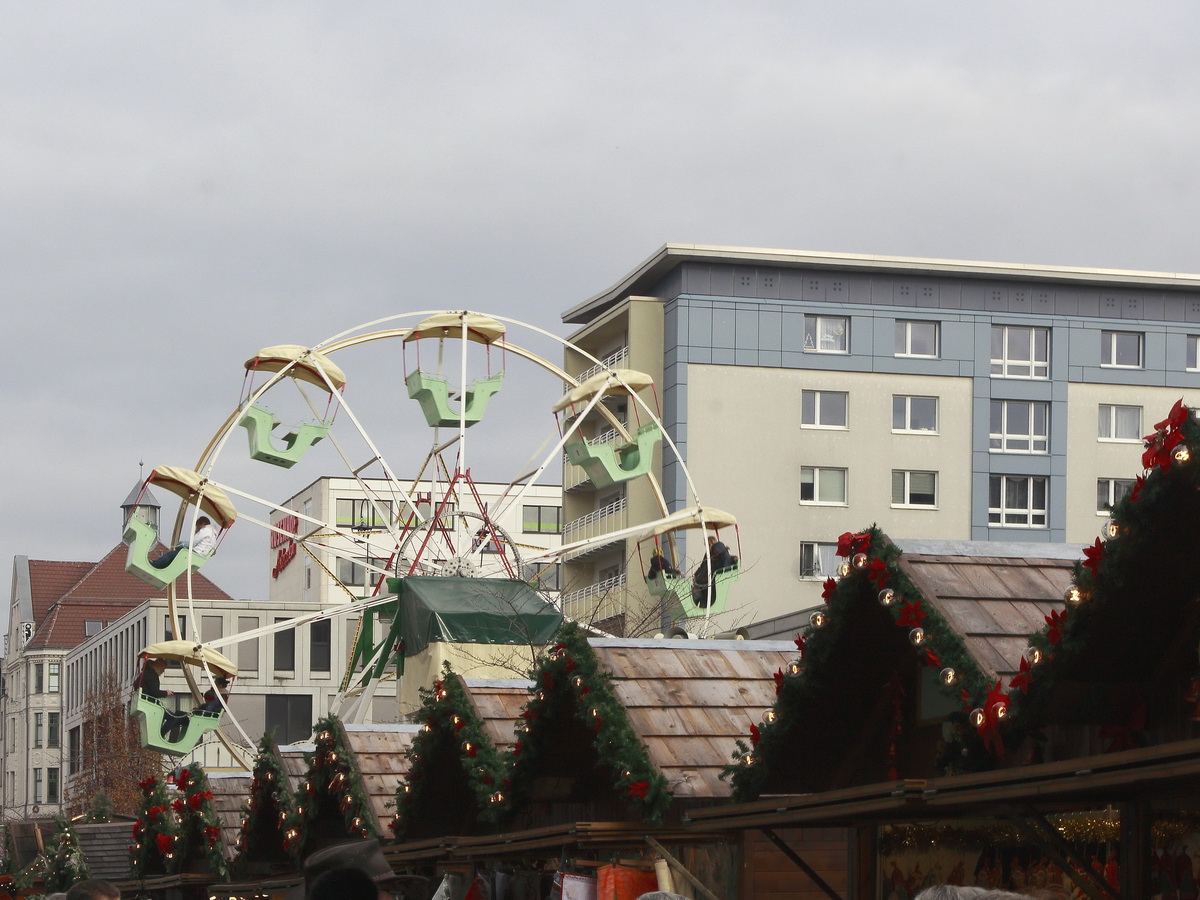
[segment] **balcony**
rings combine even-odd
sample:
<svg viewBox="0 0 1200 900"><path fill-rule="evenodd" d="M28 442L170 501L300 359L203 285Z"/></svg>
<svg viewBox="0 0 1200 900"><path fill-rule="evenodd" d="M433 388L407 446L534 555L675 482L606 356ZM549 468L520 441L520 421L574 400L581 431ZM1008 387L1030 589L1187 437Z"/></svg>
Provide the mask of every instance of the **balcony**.
<svg viewBox="0 0 1200 900"><path fill-rule="evenodd" d="M627 499L623 496L617 500L603 507L569 522L564 526L562 537L563 544L567 544L600 537L611 532L620 530L628 527ZM598 551L609 544L604 544L566 555L563 559L576 559Z"/></svg>
<svg viewBox="0 0 1200 900"><path fill-rule="evenodd" d="M567 593L561 596L561 607L564 615L571 619L584 622L597 622L623 613L625 608L624 599L624 590L627 575L623 572L616 576L593 584L584 589Z"/></svg>
<svg viewBox="0 0 1200 900"><path fill-rule="evenodd" d="M627 362L629 354L628 346L621 348L602 360L599 364L588 369L576 376L577 380L581 383L594 376L608 369L617 368L621 367Z"/></svg>

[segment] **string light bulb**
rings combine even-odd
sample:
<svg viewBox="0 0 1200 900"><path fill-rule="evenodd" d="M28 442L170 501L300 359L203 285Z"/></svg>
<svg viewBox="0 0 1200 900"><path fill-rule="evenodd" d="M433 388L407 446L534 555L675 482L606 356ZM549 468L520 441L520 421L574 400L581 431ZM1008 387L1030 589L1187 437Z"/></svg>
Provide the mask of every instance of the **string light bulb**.
<svg viewBox="0 0 1200 900"><path fill-rule="evenodd" d="M1121 528L1115 520L1111 519L1106 522L1103 531L1104 537L1111 539L1119 536L1121 532Z"/></svg>
<svg viewBox="0 0 1200 900"><path fill-rule="evenodd" d="M851 563L843 561L837 568L837 574L842 577L845 577L849 575L851 571Z"/></svg>
<svg viewBox="0 0 1200 900"><path fill-rule="evenodd" d="M879 603L885 607L890 607L895 601L896 596L894 590L886 588L879 592L878 597Z"/></svg>
<svg viewBox="0 0 1200 900"><path fill-rule="evenodd" d="M945 667L940 671L939 676L941 683L946 686L951 686L955 684L957 680L957 674L954 668L950 667Z"/></svg>
<svg viewBox="0 0 1200 900"><path fill-rule="evenodd" d="M852 558L851 563L854 568L862 569L867 565L868 557L866 553L858 552Z"/></svg>
<svg viewBox="0 0 1200 900"><path fill-rule="evenodd" d="M766 724L771 724L777 720L777 712L773 709L767 709L762 716L762 721Z"/></svg>
<svg viewBox="0 0 1200 900"><path fill-rule="evenodd" d="M926 641L926 635L923 629L919 627L913 627L908 634L908 641L914 646L921 646Z"/></svg>
<svg viewBox="0 0 1200 900"><path fill-rule="evenodd" d="M800 674L802 670L802 664L797 661L794 661L788 664L787 670L788 674L794 676Z"/></svg>
<svg viewBox="0 0 1200 900"><path fill-rule="evenodd" d="M1176 449L1173 455L1176 462L1187 462L1190 458L1190 451L1186 445L1181 444Z"/></svg>
<svg viewBox="0 0 1200 900"><path fill-rule="evenodd" d="M751 752L743 754L740 759L743 766L751 766L755 764L756 760L755 754Z"/></svg>
<svg viewBox="0 0 1200 900"><path fill-rule="evenodd" d="M980 729L986 721L986 715L982 708L975 708L969 713L970 722L975 727Z"/></svg>
<svg viewBox="0 0 1200 900"><path fill-rule="evenodd" d="M1024 656L1031 665L1037 665L1043 661L1044 657L1044 652L1038 647L1031 646L1026 649Z"/></svg>
<svg viewBox="0 0 1200 900"><path fill-rule="evenodd" d="M1083 593L1078 586L1073 586L1068 589L1064 595L1065 602L1073 606L1077 606L1083 601L1084 597Z"/></svg>
<svg viewBox="0 0 1200 900"><path fill-rule="evenodd" d="M811 626L818 629L823 627L827 621L827 616L822 610L816 610L810 615L809 620Z"/></svg>

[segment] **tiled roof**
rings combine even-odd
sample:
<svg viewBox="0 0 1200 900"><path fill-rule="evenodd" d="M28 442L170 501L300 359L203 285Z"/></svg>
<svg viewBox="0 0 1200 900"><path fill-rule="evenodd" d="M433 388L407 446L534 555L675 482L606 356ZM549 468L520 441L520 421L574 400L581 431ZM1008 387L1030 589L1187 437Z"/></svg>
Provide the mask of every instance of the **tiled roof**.
<svg viewBox="0 0 1200 900"><path fill-rule="evenodd" d="M353 753L363 781L363 786L380 835L390 835L389 824L395 813L394 802L397 786L408 770L408 761L405 752L412 743L420 729L417 725L348 725L344 726L349 747Z"/></svg>
<svg viewBox="0 0 1200 900"><path fill-rule="evenodd" d="M1016 558L918 553L906 552L899 559L900 568L921 592L925 600L937 609L963 638L967 649L990 680L1018 673L1022 655L1029 643L1028 636L1045 627L1045 618L1052 610L1064 608L1064 594L1072 582L1073 560L1061 558Z"/></svg>
<svg viewBox="0 0 1200 900"><path fill-rule="evenodd" d="M85 639L84 624L86 620L112 621L146 601L163 597L164 592L125 572L126 546L119 544L98 563L59 562L39 560L29 560L31 589L36 625L34 637L28 645L30 649L75 647ZM191 578L194 598L231 602L233 598L199 572Z"/></svg>
<svg viewBox="0 0 1200 900"><path fill-rule="evenodd" d="M757 723L776 698L774 673L796 658L795 646L790 642L744 641L591 639L590 643L601 668L612 676L613 691L626 710L633 729L648 748L651 760L667 778L675 797L727 797L731 792L728 784L717 777L729 762L737 739L744 739L751 724Z"/></svg>

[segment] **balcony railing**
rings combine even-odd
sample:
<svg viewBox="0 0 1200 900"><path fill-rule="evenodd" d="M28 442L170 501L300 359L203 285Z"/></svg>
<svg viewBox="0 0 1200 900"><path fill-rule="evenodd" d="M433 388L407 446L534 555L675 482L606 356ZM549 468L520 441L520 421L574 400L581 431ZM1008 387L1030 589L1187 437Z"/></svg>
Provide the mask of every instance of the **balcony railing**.
<svg viewBox="0 0 1200 900"><path fill-rule="evenodd" d="M607 357L601 360L599 364L588 369L576 376L579 382L581 383L607 369L617 368L627 361L629 354L628 346L624 346Z"/></svg>
<svg viewBox="0 0 1200 900"><path fill-rule="evenodd" d="M561 596L562 610L566 617L584 622L597 622L618 615L624 611L624 590L627 575L623 572L618 575L593 584L581 590L566 593Z"/></svg>
<svg viewBox="0 0 1200 900"><path fill-rule="evenodd" d="M628 524L628 514L626 497L622 497L612 503L567 523L563 528L562 542L566 544L598 537L610 532L624 529Z"/></svg>

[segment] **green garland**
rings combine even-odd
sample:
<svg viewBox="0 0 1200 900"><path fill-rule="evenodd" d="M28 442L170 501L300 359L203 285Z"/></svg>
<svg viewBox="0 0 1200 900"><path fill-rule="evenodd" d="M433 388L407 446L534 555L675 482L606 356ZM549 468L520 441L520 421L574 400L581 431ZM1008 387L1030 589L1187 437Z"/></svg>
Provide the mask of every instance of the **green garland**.
<svg viewBox="0 0 1200 900"><path fill-rule="evenodd" d="M602 672L582 630L574 623L565 623L549 652L539 657L531 673L535 691L522 712L523 723L517 726L516 741L511 751L511 794L517 798L529 796L542 759L556 750L545 737L547 722L572 716L593 735L593 745L617 795L626 798L646 823L659 824L671 801L667 780L651 762L646 748L630 725L624 708L615 696L609 675ZM515 805L509 803L504 810L506 821L510 821L517 811Z"/></svg>
<svg viewBox="0 0 1200 900"><path fill-rule="evenodd" d="M316 728L316 749L311 756L307 777L297 790L295 815L288 823L287 831L298 839L300 857L305 857L321 846L324 840L379 837L359 771L341 723L334 715L318 721Z"/></svg>
<svg viewBox="0 0 1200 900"><path fill-rule="evenodd" d="M55 816L54 850L48 861L48 869L45 876L45 893L64 892L73 884L91 877L89 868L78 839L78 835L68 820L61 816Z"/></svg>
<svg viewBox="0 0 1200 900"><path fill-rule="evenodd" d="M804 731L804 706L816 702L836 702L840 682L854 676L843 649L853 643L855 623L865 615L876 615L884 608L911 644L916 663L938 670L943 692L961 701L968 710L988 693L987 680L957 633L937 610L922 601L922 594L899 567L901 552L874 524L866 532L842 534L837 552L846 558L840 578L825 581L826 605L796 639L800 658L776 675L778 698L763 724L751 726L750 745L740 739L733 754L734 763L725 767L721 777L731 780L735 801L755 800L767 788L772 772L794 756L794 747ZM982 750L981 740L969 748L978 755ZM880 594L890 590L886 607ZM966 722L965 714L954 718Z"/></svg>
<svg viewBox="0 0 1200 900"><path fill-rule="evenodd" d="M182 769L176 781L176 790L182 792L182 797L172 802L172 806L182 817L182 844L185 857L191 859L206 858L210 872L223 881L229 881L229 870L221 843L221 826L212 804L213 796L207 777L200 765L193 763L190 767Z"/></svg>
<svg viewBox="0 0 1200 900"><path fill-rule="evenodd" d="M299 855L303 822L297 815L295 799L287 787L288 782L279 760L278 748L272 736L268 733L260 741L252 772L252 779L247 801L243 806L240 832L236 842L237 855L233 863L233 870L240 875L247 874L255 863L277 863L281 867L294 867Z"/></svg>
<svg viewBox="0 0 1200 900"><path fill-rule="evenodd" d="M135 878L178 873L183 857L181 839L181 817L177 811L172 809L162 782L153 776L139 783L144 797L139 816L133 827L134 844L130 847L130 863L131 873Z"/></svg>
<svg viewBox="0 0 1200 900"><path fill-rule="evenodd" d="M493 824L499 819L504 795L497 790L504 776L504 764L467 695L462 682L452 671L450 663L445 661L441 679L432 686L419 688L422 704L414 719L424 725L406 752L410 764L407 775L397 788L395 800L396 813L389 825L397 839L410 838L420 823L436 817L441 785L433 772L434 764L456 761L474 799L474 808L454 810L463 823L464 833L471 833L480 826Z"/></svg>
<svg viewBox="0 0 1200 900"><path fill-rule="evenodd" d="M1144 625L1168 623L1168 628L1183 629L1195 607L1194 564L1200 556L1200 531L1194 524L1200 517L1200 424L1181 400L1145 440L1144 469L1131 494L1118 502L1111 513L1109 536L1085 549L1083 561L1075 563L1072 586L1078 601L1048 617L1044 629L1030 636L1030 648L1021 670L1009 687L1009 712L999 726L1004 748L1011 751L1027 739L1037 740L1049 714L1046 708L1058 685L1066 679L1092 681L1101 666L1110 677L1113 664L1129 665L1141 658L1147 671L1161 664L1161 648L1141 639ZM1107 707L1109 691L1089 691L1083 718L1107 723L1111 750L1130 748L1138 742L1146 723L1139 720L1137 709ZM1194 651L1173 674L1177 681L1200 676ZM1110 640L1117 632L1123 645L1098 661L1098 641ZM1162 693L1160 684L1143 694L1143 702Z"/></svg>

